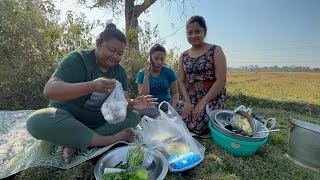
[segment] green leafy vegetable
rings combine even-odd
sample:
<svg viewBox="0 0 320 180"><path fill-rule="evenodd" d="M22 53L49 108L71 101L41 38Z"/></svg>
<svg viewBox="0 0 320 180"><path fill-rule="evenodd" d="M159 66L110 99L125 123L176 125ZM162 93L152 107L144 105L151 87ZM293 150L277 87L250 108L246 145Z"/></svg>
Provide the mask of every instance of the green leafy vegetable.
<svg viewBox="0 0 320 180"><path fill-rule="evenodd" d="M148 177L148 173L147 175L143 174L144 172L141 173L141 172L137 174L137 172L135 171L131 172L125 171L126 172L116 173L112 173L104 174L103 176L103 180L146 180L148 179L144 179Z"/></svg>
<svg viewBox="0 0 320 180"><path fill-rule="evenodd" d="M127 163L128 167L139 166L142 164L144 154L143 151L142 151L140 146L135 146L137 147L131 148L128 152L128 158Z"/></svg>
<svg viewBox="0 0 320 180"><path fill-rule="evenodd" d="M139 171L130 171L132 172L126 171L118 173L107 173L103 175L103 180L146 180L148 176L148 172L143 168L141 168L137 170ZM120 163L116 165L115 168L121 168L126 169L130 167L137 166L141 166L144 157L144 153L141 148L141 146L137 146L132 148L128 150L127 164L123 165L122 162L118 162Z"/></svg>

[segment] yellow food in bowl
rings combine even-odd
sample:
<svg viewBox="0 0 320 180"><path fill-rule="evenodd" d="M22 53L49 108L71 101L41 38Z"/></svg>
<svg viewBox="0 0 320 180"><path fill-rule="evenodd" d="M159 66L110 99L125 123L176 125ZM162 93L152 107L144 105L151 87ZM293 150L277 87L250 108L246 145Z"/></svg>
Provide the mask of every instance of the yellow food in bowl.
<svg viewBox="0 0 320 180"><path fill-rule="evenodd" d="M236 116L237 119L236 120L237 125L246 132L248 133L252 133L253 132L248 119L241 116Z"/></svg>

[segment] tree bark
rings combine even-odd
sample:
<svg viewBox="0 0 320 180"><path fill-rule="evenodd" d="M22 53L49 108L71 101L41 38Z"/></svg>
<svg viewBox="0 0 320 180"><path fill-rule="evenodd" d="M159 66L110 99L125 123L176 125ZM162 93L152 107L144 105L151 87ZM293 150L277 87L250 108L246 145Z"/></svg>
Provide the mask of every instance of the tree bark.
<svg viewBox="0 0 320 180"><path fill-rule="evenodd" d="M125 0L125 26L126 31L127 43L128 53L126 57L124 57L123 62L124 63L130 68L126 69L128 70L129 81L133 81L129 84L134 84L134 87L129 87L132 89L137 89L137 87L135 87L134 78L141 67L142 66L137 66L136 62L141 58L140 54L139 41L139 35L138 37L139 29L138 18L141 14L143 12L151 6L157 0L144 0L143 4L138 5L134 5L134 0ZM135 92L135 90L132 91Z"/></svg>
<svg viewBox="0 0 320 180"><path fill-rule="evenodd" d="M143 12L156 2L156 0L144 0L144 2L142 4L138 5L134 5L134 0L125 0L125 15L126 31L128 39L128 46L129 48L137 50L139 53L138 31L139 33L138 18L141 14Z"/></svg>

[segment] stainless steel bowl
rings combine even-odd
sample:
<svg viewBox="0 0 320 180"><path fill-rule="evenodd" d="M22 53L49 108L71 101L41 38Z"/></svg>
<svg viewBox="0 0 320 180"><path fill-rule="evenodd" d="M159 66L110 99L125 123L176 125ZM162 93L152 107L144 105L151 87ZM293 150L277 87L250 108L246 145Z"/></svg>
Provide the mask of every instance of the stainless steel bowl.
<svg viewBox="0 0 320 180"><path fill-rule="evenodd" d="M263 133L254 134L251 136L245 136L238 134L235 132L229 130L224 127L219 126L215 121L211 120L210 120L213 127L215 129L219 132L223 134L232 138L233 138L244 141L256 142L264 140L269 134L268 130L261 122L257 121L256 120L256 124L258 131L256 132L267 131ZM230 124L229 126L231 126Z"/></svg>
<svg viewBox="0 0 320 180"><path fill-rule="evenodd" d="M112 168L122 162L125 163L127 162L128 149L132 148L136 146L123 146L110 151L101 157L95 166L94 173L96 179L98 180L102 180L103 175L105 167L106 168ZM152 150L145 147L142 147L143 152L148 155L148 157L153 159L155 163L155 168L150 171L149 174L149 179L152 180L163 180L165 177L168 171L168 164L166 159L160 152L156 150Z"/></svg>
<svg viewBox="0 0 320 180"><path fill-rule="evenodd" d="M233 111L225 110L213 110L215 111L207 112L213 127L214 128L219 132L225 135L239 140L255 142L264 140L269 134L269 132L254 134L251 136L246 136L239 134L236 132L234 132L229 120L233 117L234 113ZM268 131L268 128L262 123L254 119L256 127L256 132L267 131Z"/></svg>

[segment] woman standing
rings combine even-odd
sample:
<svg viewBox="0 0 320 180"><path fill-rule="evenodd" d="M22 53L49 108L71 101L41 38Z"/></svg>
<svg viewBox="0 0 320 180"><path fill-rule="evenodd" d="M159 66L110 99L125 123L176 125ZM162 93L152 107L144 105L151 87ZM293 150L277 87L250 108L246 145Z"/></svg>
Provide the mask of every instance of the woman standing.
<svg viewBox="0 0 320 180"><path fill-rule="evenodd" d="M226 90L225 86L226 82L226 59L222 49L220 46L208 43L204 41L207 33L207 27L204 18L200 16L193 16L187 21L186 28L187 41L191 44L191 48L182 53L179 61L178 70L178 84L184 100L180 107L179 105L178 111L190 131L196 134L201 135L208 134L209 132L208 124L209 118L206 114L206 105L209 105L210 110L219 109L226 109L225 99L226 101Z"/></svg>

